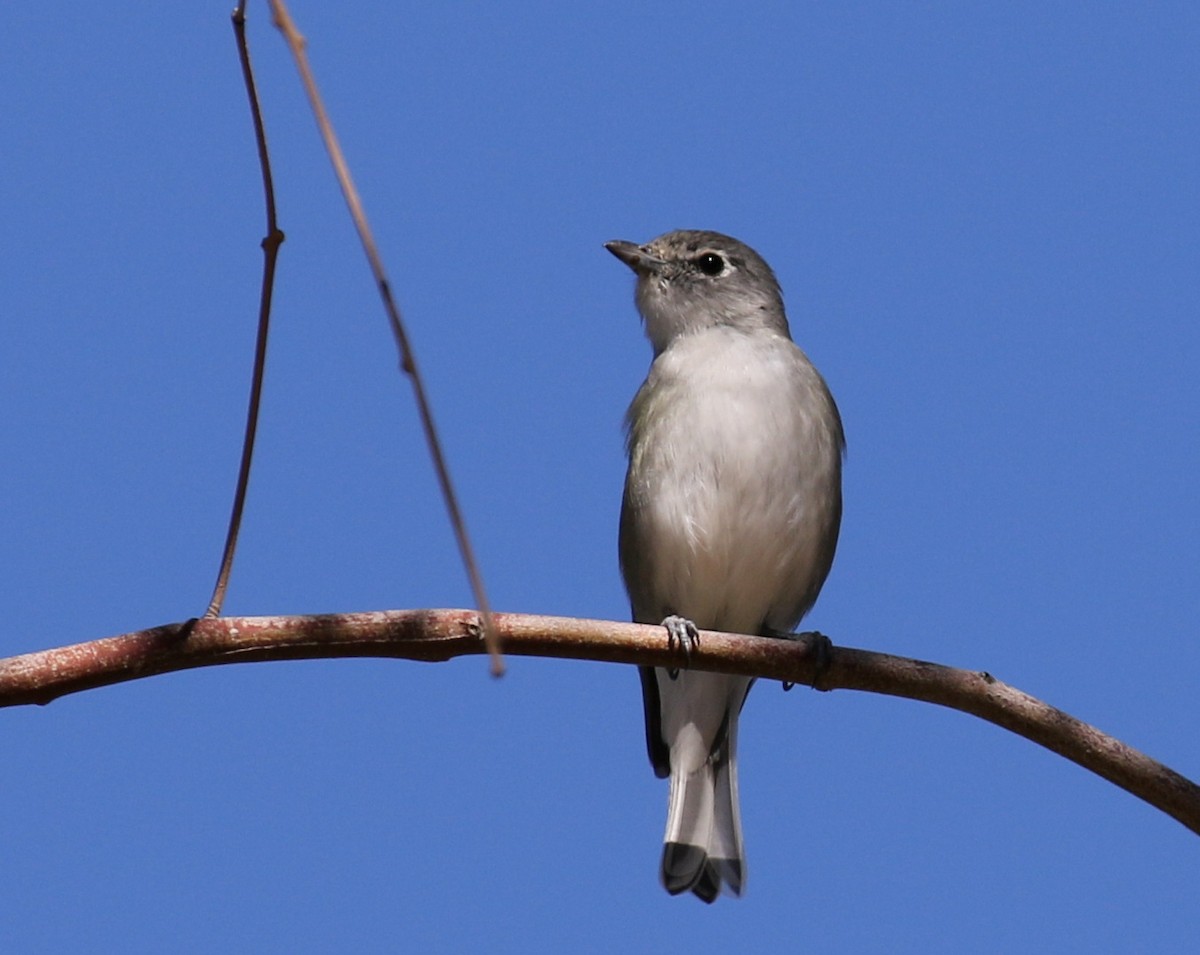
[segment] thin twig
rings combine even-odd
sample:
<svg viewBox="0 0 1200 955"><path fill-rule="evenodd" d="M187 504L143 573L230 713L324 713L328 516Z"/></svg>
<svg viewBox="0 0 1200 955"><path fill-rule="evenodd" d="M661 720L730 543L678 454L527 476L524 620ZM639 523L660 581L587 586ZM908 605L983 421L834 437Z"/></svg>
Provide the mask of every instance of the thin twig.
<svg viewBox="0 0 1200 955"><path fill-rule="evenodd" d="M241 0L231 16L254 126L266 206L267 232L262 242L264 261L260 293L260 306L250 396L240 464L232 511L220 566L212 597L205 613L206 618L219 616L224 601L237 543L247 490L255 441L264 374L274 280L279 249L285 237L277 226L274 189L265 131L248 49L244 14L245 0Z"/></svg>
<svg viewBox="0 0 1200 955"><path fill-rule="evenodd" d="M835 645L826 665L808 642L702 632L698 649L686 660L669 647L661 627L603 621L498 613L494 619L508 653L631 664L697 668L811 685L819 671L821 689L853 689L923 701L967 712L1018 734L1089 769L1200 833L1200 786L1089 725L983 673ZM200 619L0 660L0 707L45 703L71 693L173 671L231 663L314 658L377 657L436 662L484 651L479 614L463 610L417 610L336 615Z"/></svg>
<svg viewBox="0 0 1200 955"><path fill-rule="evenodd" d="M477 608L481 616L485 642L491 661L491 671L494 676L502 676L504 669L497 632L493 624L489 603L434 423L431 409L414 355L360 199L317 87L306 54L307 41L298 30L282 0L271 0L274 22L284 37L295 60L313 112L382 299L398 349L401 367L411 381L424 433Z"/></svg>

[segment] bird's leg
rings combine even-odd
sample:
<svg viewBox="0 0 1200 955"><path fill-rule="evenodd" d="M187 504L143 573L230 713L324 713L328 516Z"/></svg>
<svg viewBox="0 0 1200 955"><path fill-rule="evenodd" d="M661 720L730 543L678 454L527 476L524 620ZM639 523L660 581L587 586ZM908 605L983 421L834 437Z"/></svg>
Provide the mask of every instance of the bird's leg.
<svg viewBox="0 0 1200 955"><path fill-rule="evenodd" d="M672 614L666 617L662 622L662 626L666 629L668 637L668 649L672 648L677 644L683 652L686 662L690 662L692 650L699 646L699 639L698 630L694 622L684 617ZM673 680L678 677L678 668L672 668L668 670L668 677Z"/></svg>

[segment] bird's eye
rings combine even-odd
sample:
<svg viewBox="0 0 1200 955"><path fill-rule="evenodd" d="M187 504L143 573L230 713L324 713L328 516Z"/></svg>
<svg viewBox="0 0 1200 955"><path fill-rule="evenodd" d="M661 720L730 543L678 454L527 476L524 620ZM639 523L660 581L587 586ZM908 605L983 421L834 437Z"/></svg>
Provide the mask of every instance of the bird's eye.
<svg viewBox="0 0 1200 955"><path fill-rule="evenodd" d="M694 262L698 269L706 275L714 277L721 274L725 269L726 264L724 259L719 254L712 252L705 252L695 258Z"/></svg>

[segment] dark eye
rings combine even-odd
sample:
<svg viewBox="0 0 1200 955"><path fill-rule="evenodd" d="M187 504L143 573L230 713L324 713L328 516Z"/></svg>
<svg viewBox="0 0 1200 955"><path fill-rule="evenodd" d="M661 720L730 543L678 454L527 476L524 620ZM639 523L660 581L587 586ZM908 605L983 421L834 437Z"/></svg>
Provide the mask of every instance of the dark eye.
<svg viewBox="0 0 1200 955"><path fill-rule="evenodd" d="M701 272L709 276L716 276L721 274L725 269L726 262L719 254L712 252L706 252L694 258L694 263Z"/></svg>

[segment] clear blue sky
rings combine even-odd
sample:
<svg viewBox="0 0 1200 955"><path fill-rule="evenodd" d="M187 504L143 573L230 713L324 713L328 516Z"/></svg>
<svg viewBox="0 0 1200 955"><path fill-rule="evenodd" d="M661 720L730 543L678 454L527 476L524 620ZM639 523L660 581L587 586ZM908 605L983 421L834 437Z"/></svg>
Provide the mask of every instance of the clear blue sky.
<svg viewBox="0 0 1200 955"><path fill-rule="evenodd" d="M294 3L297 16L409 321L494 603L499 609L625 619L614 541L622 476L621 414L649 364L626 271L601 245L683 227L725 230L759 249L782 279L794 333L830 381L849 437L844 532L834 571L809 622L841 643L987 670L1200 778L1200 373L1200 9L1194 4L518 4ZM498 683L478 657L440 665L371 661L249 665L164 676L0 714L0 950L162 952L1195 951L1200 841L1177 823L1072 764L972 717L896 699L757 686L744 712L741 751L749 894L708 907L663 893L655 878L667 793L644 756L637 677L628 667L518 659ZM45 6L9 3L0 12L0 240L3 655L74 642L189 617L206 605L230 505L253 342L263 217L251 132L225 3ZM259 2L250 22L285 228L259 453L227 611L233 615L467 606L471 602L384 320L290 61Z"/></svg>

